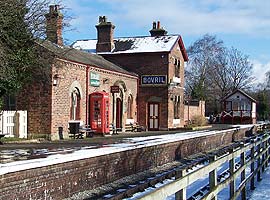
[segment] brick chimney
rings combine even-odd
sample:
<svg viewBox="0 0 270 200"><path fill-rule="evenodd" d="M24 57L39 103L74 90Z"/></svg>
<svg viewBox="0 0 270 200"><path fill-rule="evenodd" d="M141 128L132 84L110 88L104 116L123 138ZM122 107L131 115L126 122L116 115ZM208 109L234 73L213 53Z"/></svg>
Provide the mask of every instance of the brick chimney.
<svg viewBox="0 0 270 200"><path fill-rule="evenodd" d="M167 31L165 30L161 27L160 26L160 21L156 22L158 23L154 22L153 21L153 26L151 30L149 31L152 37L159 36L163 36L167 34Z"/></svg>
<svg viewBox="0 0 270 200"><path fill-rule="evenodd" d="M96 25L97 31L97 37L98 41L96 47L96 52L111 52L111 51L114 47L113 37L114 31L115 26L110 22L107 21L107 17L105 16L99 16L99 23L100 24Z"/></svg>
<svg viewBox="0 0 270 200"><path fill-rule="evenodd" d="M63 46L63 42L62 33L63 25L62 23L63 19L63 15L61 14L59 9L59 5L50 5L49 8L49 13L45 14L46 20L46 31L47 39L56 44Z"/></svg>

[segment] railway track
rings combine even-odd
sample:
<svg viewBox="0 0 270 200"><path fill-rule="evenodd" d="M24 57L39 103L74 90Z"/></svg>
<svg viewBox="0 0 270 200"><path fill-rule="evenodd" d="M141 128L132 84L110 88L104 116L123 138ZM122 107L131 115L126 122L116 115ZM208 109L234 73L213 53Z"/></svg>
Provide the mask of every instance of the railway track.
<svg viewBox="0 0 270 200"><path fill-rule="evenodd" d="M98 194L85 199L97 199L116 200L120 200L132 197L134 194L139 193L145 192L147 190L154 190L166 183L175 180L179 171L182 170L186 170L186 173L190 173L195 170L208 164L210 159L214 155L220 157L228 153L233 149L239 148L243 145L248 144L263 137L263 133L262 135L254 136L240 142L236 142L228 146L210 152L210 153L193 157L182 159L180 161L181 164L177 166L163 172L159 173L147 178L130 183L125 184L118 188L114 188L113 190L106 192L106 194ZM193 194L187 199L192 200L199 199L205 194L209 191L209 184L207 184L202 187L198 188L197 192ZM224 181L228 176L229 178L230 173L228 169L227 169L218 175L218 182ZM240 162L236 162L235 166L236 168L240 167ZM250 158L249 153L246 157L246 160Z"/></svg>

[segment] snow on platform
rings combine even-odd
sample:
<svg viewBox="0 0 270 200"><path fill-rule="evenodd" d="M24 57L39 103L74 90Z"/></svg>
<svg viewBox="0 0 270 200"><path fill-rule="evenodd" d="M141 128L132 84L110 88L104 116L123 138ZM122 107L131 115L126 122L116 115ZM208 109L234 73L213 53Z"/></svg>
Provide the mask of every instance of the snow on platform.
<svg viewBox="0 0 270 200"><path fill-rule="evenodd" d="M205 130L205 131L190 132L171 134L165 135L151 136L145 137L127 138L124 143L116 144L108 144L107 146L103 146L99 148L87 148L75 151L71 153L67 154L58 154L48 155L48 157L35 159L27 160L16 161L8 163L0 164L0 175L18 171L30 169L52 165L83 159L115 153L129 150L158 145L183 140L216 134L221 134L226 132L229 130L209 131ZM239 129L239 125L238 127L229 129L231 130L235 130ZM249 126L252 127L252 125Z"/></svg>

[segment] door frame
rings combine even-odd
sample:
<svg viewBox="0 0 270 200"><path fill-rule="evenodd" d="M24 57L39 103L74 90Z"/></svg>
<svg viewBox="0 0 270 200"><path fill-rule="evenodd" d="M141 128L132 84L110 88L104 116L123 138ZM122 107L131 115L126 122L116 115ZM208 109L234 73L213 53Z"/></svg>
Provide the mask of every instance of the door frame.
<svg viewBox="0 0 270 200"><path fill-rule="evenodd" d="M156 131L159 130L160 122L160 103L154 102L148 102L147 107L147 112L148 110L147 116L147 120L148 130L152 131ZM151 128L150 125L150 105L157 105L158 107L157 116L156 115L154 119L156 119L156 117L157 117L157 121L155 120L158 124L157 123L157 128ZM154 114L156 114L155 112Z"/></svg>

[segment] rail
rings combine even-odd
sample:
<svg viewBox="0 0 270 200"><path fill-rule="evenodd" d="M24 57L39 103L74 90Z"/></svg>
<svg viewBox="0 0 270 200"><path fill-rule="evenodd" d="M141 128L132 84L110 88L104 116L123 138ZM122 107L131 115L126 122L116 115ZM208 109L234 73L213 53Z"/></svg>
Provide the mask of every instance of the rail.
<svg viewBox="0 0 270 200"><path fill-rule="evenodd" d="M249 182L250 184L250 188L254 190L255 175L258 181L261 179L261 174L268 165L269 155L269 139L270 137L267 133L262 136L249 140L245 143L241 143L240 145L234 145L227 149L222 155L216 154L212 154L208 155L208 163L202 167L188 174L185 166L176 170L175 176L175 180L148 193L141 195L138 199L144 200L163 199L174 194L177 200L187 200L186 189L189 185L208 174L209 178L209 183L205 191L200 191L201 195L201 199L217 199L217 194L226 187L230 185L230 199L236 199L240 194L242 199L246 199L246 187ZM229 162L229 168L225 175L217 176L217 169L227 162ZM250 175L246 176L246 169L249 165L251 170ZM237 189L236 187L236 178L240 177L240 183ZM238 165L235 160L240 157L240 162Z"/></svg>

